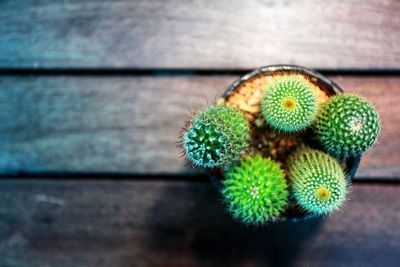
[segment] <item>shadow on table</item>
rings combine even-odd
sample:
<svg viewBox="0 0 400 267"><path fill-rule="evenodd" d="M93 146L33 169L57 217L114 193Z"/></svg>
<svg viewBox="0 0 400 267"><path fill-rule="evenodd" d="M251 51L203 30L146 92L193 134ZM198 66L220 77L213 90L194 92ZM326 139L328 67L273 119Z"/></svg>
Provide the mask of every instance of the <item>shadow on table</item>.
<svg viewBox="0 0 400 267"><path fill-rule="evenodd" d="M303 246L307 246L307 242L317 231L322 221L317 219L309 220L305 222L273 224L256 228L243 225L232 219L221 202L221 197L211 185L195 183L191 184L183 183L175 187L166 189L159 197L149 214L148 223L151 228L151 236L148 244L144 244L167 266L295 266L296 259Z"/></svg>

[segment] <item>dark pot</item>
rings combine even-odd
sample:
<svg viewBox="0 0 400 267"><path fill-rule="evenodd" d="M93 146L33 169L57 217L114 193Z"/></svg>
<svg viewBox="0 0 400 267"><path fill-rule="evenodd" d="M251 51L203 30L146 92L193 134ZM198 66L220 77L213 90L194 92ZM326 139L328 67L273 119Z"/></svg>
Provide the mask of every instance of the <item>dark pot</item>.
<svg viewBox="0 0 400 267"><path fill-rule="evenodd" d="M301 66L291 65L273 65L261 67L243 76L231 84L222 96L222 98L226 99L245 82L251 79L262 76L267 76L279 74L287 74L287 73L304 75L321 89L326 92L328 96L331 96L343 93L343 90L335 83L326 77L319 73ZM303 212L293 210L278 218L277 222L289 221L294 222L303 221L317 216L311 213L301 213ZM345 171L348 175L348 179L352 181L360 163L361 156L356 157L351 157L347 159L339 159L345 164ZM220 178L221 180L221 174L214 173L211 177L212 182L217 188L221 188ZM315 139L311 138L309 140L305 140L305 142L314 147L318 147L319 145ZM312 136L312 132L310 129L310 136Z"/></svg>

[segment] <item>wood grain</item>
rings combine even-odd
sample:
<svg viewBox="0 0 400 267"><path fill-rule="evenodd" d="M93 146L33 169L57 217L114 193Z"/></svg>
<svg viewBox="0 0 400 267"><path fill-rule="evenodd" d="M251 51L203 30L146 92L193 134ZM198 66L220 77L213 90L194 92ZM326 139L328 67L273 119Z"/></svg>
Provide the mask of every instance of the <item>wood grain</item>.
<svg viewBox="0 0 400 267"><path fill-rule="evenodd" d="M398 42L400 38L400 2L395 0L376 1L368 0L334 1L291 0L215 1L151 1L143 0L133 1L125 0L105 1L85 0L55 1L51 0L29 1L6 0L0 2L0 68L7 68L115 68L207 68L250 69L263 65L282 63L293 63L318 68L400 68L400 49Z"/></svg>
<svg viewBox="0 0 400 267"><path fill-rule="evenodd" d="M343 209L328 218L297 223L285 223L256 228L245 227L232 220L221 203L219 194L209 184L185 182L156 182L65 180L56 181L42 180L3 180L0 185L0 265L24 267L81 266L143 266L301 266L397 266L400 261L400 231L398 225L400 218L400 185L354 185L349 200Z"/></svg>
<svg viewBox="0 0 400 267"><path fill-rule="evenodd" d="M185 166L185 161L179 158L179 150L176 146L180 129L190 114L205 104L212 103L236 77L228 76L177 76L140 77L120 76L105 77L79 76L31 76L3 76L0 80L0 169L2 174L21 172L105 172L140 174L167 174L178 175L195 173L190 166ZM382 120L382 133L377 146L365 155L356 178L400 179L400 139L398 135L400 124L400 77L374 77L338 76L333 77L345 90L359 93L367 97L378 107Z"/></svg>

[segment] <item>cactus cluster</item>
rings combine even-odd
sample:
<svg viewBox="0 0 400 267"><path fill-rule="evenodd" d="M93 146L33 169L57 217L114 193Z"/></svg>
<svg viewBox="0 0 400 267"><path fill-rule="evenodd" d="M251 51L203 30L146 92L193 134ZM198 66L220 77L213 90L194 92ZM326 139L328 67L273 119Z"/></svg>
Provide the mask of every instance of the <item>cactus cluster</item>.
<svg viewBox="0 0 400 267"><path fill-rule="evenodd" d="M200 112L193 118L185 132L183 138L183 147L187 156L196 166L203 167L221 167L228 166L239 160L241 156L248 144L250 135L250 131L248 122L243 114L238 110L231 107L227 107L220 105L216 105L208 108Z"/></svg>
<svg viewBox="0 0 400 267"><path fill-rule="evenodd" d="M376 141L380 131L380 120L378 114L372 105L368 101L361 97L347 94L342 94L331 98L324 104L317 118L315 128L316 134L325 150L330 154L341 157L345 157L360 155L372 146Z"/></svg>
<svg viewBox="0 0 400 267"><path fill-rule="evenodd" d="M284 177L284 173L277 162L263 158L259 155L244 158L240 163L224 173L225 179L223 182L223 188L222 192L225 200L228 204L229 210L234 217L248 224L259 224L276 219L281 213L287 205L288 193L287 185Z"/></svg>
<svg viewBox="0 0 400 267"><path fill-rule="evenodd" d="M282 132L291 133L302 131L312 123L317 113L318 104L316 94L312 91L310 82L300 76L291 76L289 75L275 81L270 84L267 88L261 104L262 113L266 121L274 128Z"/></svg>
<svg viewBox="0 0 400 267"><path fill-rule="evenodd" d="M288 176L291 182L292 192L297 202L304 210L321 215L330 214L341 206L345 199L347 188L347 179L338 161L334 158L320 151L302 147L290 155L287 161Z"/></svg>
<svg viewBox="0 0 400 267"><path fill-rule="evenodd" d="M185 155L197 167L215 168L223 174L221 193L230 213L242 223L256 225L276 220L293 212L293 207L317 215L327 215L340 208L345 201L349 182L339 160L359 155L371 147L376 141L380 132L380 119L374 107L366 100L359 96L344 94L330 97L324 104L311 81L297 74L274 76L265 87L264 95L259 94L257 113L246 117L241 110L221 104L208 107L193 116L182 136L182 145ZM296 143L297 147L287 158L284 171L278 162L260 155L267 145L272 152L269 141L257 132L253 135L249 129L260 131L271 129L302 138L299 133L309 127L316 136L318 143L313 139L315 147L322 147L322 151L310 148L306 144ZM270 127L262 127L257 124L260 120L264 124L264 120ZM251 127L249 117L256 118ZM254 140L250 140L251 135Z"/></svg>

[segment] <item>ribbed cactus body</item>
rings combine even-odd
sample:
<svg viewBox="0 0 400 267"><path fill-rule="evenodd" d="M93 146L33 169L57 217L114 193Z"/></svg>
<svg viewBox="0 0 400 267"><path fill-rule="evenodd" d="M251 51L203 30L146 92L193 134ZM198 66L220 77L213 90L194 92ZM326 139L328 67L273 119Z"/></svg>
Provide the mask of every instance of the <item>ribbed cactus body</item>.
<svg viewBox="0 0 400 267"><path fill-rule="evenodd" d="M199 113L193 118L185 132L183 138L183 147L187 156L196 166L205 167L219 167L228 166L236 161L238 161L248 144L250 135L249 125L243 113L234 108L219 105L210 107Z"/></svg>
<svg viewBox="0 0 400 267"><path fill-rule="evenodd" d="M376 141L380 132L380 120L378 114L372 105L368 101L361 97L353 95L342 94L331 98L324 104L317 118L315 126L316 133L323 147L329 154L342 157L347 157L361 154L372 146Z"/></svg>
<svg viewBox="0 0 400 267"><path fill-rule="evenodd" d="M290 155L287 161L288 175L292 185L291 190L298 204L305 210L314 213L322 215L331 213L339 208L345 200L347 188L347 179L340 165L336 159L320 151L302 147Z"/></svg>
<svg viewBox="0 0 400 267"><path fill-rule="evenodd" d="M276 219L285 208L288 201L288 191L283 172L280 167L279 164L269 159L265 159L258 155L242 159L240 163L224 173L225 179L223 182L223 188L222 192L225 200L232 215L243 222L249 224L259 224Z"/></svg>
<svg viewBox="0 0 400 267"><path fill-rule="evenodd" d="M304 77L289 75L278 78L267 87L266 91L261 104L262 113L267 122L274 128L283 132L290 133L302 131L312 123L316 116L318 107L317 97L311 88L311 84Z"/></svg>

